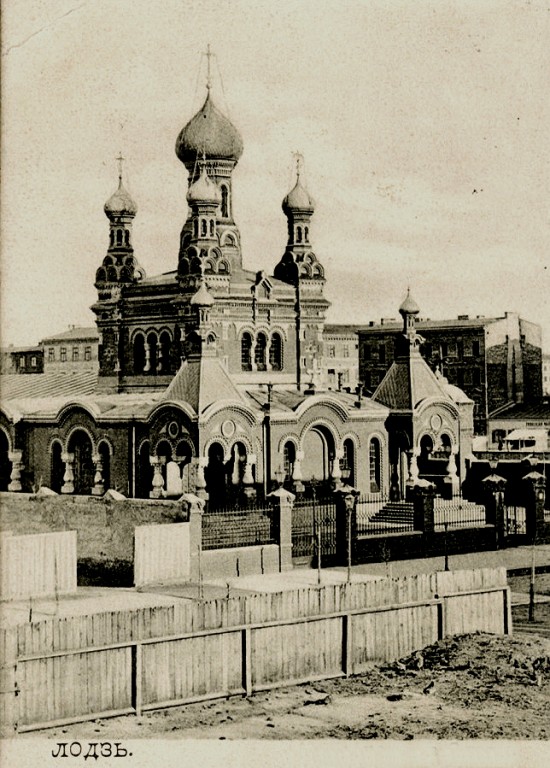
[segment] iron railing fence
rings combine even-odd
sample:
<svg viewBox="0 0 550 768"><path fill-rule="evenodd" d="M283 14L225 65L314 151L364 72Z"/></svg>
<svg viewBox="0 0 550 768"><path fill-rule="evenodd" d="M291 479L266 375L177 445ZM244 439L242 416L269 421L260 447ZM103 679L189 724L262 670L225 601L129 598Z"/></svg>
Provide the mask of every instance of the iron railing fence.
<svg viewBox="0 0 550 768"><path fill-rule="evenodd" d="M336 504L334 500L325 500L319 501L314 497L303 497L295 502L292 512L292 554L294 558L312 558L317 555L320 548L321 557L336 554Z"/></svg>
<svg viewBox="0 0 550 768"><path fill-rule="evenodd" d="M526 524L526 509L523 507L512 505L514 506L505 506L504 522L505 528L505 536L526 535L527 531Z"/></svg>
<svg viewBox="0 0 550 768"><path fill-rule="evenodd" d="M486 525L486 513L485 506L474 502L469 501L460 496L456 496L450 499L439 498L439 497L434 498L434 529L437 531L447 528L471 528L482 527Z"/></svg>
<svg viewBox="0 0 550 768"><path fill-rule="evenodd" d="M221 507L217 505L209 506L207 502L202 519L202 548L206 550L272 544L278 543L279 535L278 515L275 513L273 505L259 500L251 500L244 506L231 506Z"/></svg>

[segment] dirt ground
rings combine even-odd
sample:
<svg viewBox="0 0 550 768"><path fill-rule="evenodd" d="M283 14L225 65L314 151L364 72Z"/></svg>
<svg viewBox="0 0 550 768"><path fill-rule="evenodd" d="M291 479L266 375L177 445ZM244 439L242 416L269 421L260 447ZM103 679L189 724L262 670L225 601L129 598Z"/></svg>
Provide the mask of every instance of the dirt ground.
<svg viewBox="0 0 550 768"><path fill-rule="evenodd" d="M340 739L550 739L550 601L536 604L535 624L527 621L527 605L513 606L514 635L506 637L480 633L448 638L394 663L373 666L372 670L363 675L259 693L249 698L236 698L171 708L144 714L91 722L42 731L40 735L61 740L86 737L91 740L121 738L289 739L335 738ZM527 591L529 579L510 580L514 592ZM537 592L550 591L550 575L537 583Z"/></svg>

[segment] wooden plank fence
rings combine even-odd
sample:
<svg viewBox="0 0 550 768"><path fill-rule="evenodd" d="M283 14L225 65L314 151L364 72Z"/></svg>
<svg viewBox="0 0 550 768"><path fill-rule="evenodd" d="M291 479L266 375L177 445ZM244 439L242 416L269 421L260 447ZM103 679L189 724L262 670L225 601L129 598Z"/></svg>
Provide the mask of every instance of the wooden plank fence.
<svg viewBox="0 0 550 768"><path fill-rule="evenodd" d="M124 713L130 713L236 694L247 695L259 690L362 672L374 661L393 660L453 632L483 631L505 633L510 631L509 595L505 569L486 570L425 574L399 579L312 587L277 593L261 594L151 608L54 619L14 627L0 632L0 641L11 688L20 694L1 697L4 721L20 731Z"/></svg>
<svg viewBox="0 0 550 768"><path fill-rule="evenodd" d="M75 592L77 587L77 531L63 531L61 532L45 533L17 536L7 534L0 536L0 596L2 600L22 599L65 594Z"/></svg>
<svg viewBox="0 0 550 768"><path fill-rule="evenodd" d="M142 586L149 584L176 582L189 579L190 575L190 523L177 523L168 525L152 525L136 526L134 534L134 586Z"/></svg>

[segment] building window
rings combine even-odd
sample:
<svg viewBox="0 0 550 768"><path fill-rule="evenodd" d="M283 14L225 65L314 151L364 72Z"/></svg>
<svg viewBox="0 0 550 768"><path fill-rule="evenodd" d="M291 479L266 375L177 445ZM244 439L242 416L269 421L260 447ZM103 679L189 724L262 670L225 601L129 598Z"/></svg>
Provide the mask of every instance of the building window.
<svg viewBox="0 0 550 768"><path fill-rule="evenodd" d="M335 356L335 346L333 345L329 345L328 350L328 355L330 358L334 358Z"/></svg>
<svg viewBox="0 0 550 768"><path fill-rule="evenodd" d="M440 357L445 359L448 355L448 345L446 342L442 342L440 346Z"/></svg>
<svg viewBox="0 0 550 768"><path fill-rule="evenodd" d="M381 364L385 364L386 360L386 350L385 345L380 345L379 348L378 353L379 357L379 361Z"/></svg>
<svg viewBox="0 0 550 768"><path fill-rule="evenodd" d="M37 366L37 358L34 356L32 356L31 359L31 367L36 368Z"/></svg>
<svg viewBox="0 0 550 768"><path fill-rule="evenodd" d="M55 360L55 352L54 348L48 348L48 362L54 362Z"/></svg>
<svg viewBox="0 0 550 768"><path fill-rule="evenodd" d="M229 195L227 186L223 185L221 187L221 198L222 196L221 205L221 214L222 218L229 218Z"/></svg>
<svg viewBox="0 0 550 768"><path fill-rule="evenodd" d="M283 362L282 349L283 351L282 339L279 333L274 333L271 338L271 341L269 355L269 359L272 370L279 371L283 369Z"/></svg>
<svg viewBox="0 0 550 768"><path fill-rule="evenodd" d="M354 445L351 439L344 440L343 449L343 456L340 460L340 469L342 474L342 478L346 484L353 486L355 485L355 466Z"/></svg>
<svg viewBox="0 0 550 768"><path fill-rule="evenodd" d="M60 361L62 362L66 362L67 360L67 350L65 347L61 347L60 350Z"/></svg>
<svg viewBox="0 0 550 768"><path fill-rule="evenodd" d="M74 346L72 349L72 361L74 362L78 362L79 358L79 348L78 346Z"/></svg>
<svg viewBox="0 0 550 768"><path fill-rule="evenodd" d="M21 369L25 369L25 357L23 356L21 356L19 360L19 368Z"/></svg>
<svg viewBox="0 0 550 768"><path fill-rule="evenodd" d="M476 357L480 355L480 343L477 339L472 342L472 355Z"/></svg>
<svg viewBox="0 0 550 768"><path fill-rule="evenodd" d="M142 373L144 369L146 360L145 347L145 339L143 334L139 333L135 336L133 343L133 362L134 374Z"/></svg>
<svg viewBox="0 0 550 768"><path fill-rule="evenodd" d="M453 342L452 342L448 344L448 348L447 355L449 357L457 358L457 344Z"/></svg>
<svg viewBox="0 0 550 768"><path fill-rule="evenodd" d="M473 353L472 345L472 341L470 340L466 340L463 344L463 356L466 357L471 357Z"/></svg>
<svg viewBox="0 0 550 768"><path fill-rule="evenodd" d="M345 344L344 346L343 344L343 357L345 357L345 358L349 357L349 345Z"/></svg>
<svg viewBox="0 0 550 768"><path fill-rule="evenodd" d="M363 355L365 360L370 360L371 358L371 349L369 345L365 344L363 348Z"/></svg>
<svg viewBox="0 0 550 768"><path fill-rule="evenodd" d="M478 387L481 383L481 373L479 369L475 368L472 372L473 376L473 385Z"/></svg>
<svg viewBox="0 0 550 768"><path fill-rule="evenodd" d="M265 371L267 366L266 365L266 358L267 338L264 333L258 333L256 339L254 358L255 363L257 371Z"/></svg>
<svg viewBox="0 0 550 768"><path fill-rule="evenodd" d="M87 361L91 361L92 357L92 351L91 346L86 346L84 349L84 360Z"/></svg>
<svg viewBox="0 0 550 768"><path fill-rule="evenodd" d="M380 491L381 479L381 454L380 441L376 438L372 438L369 445L369 462L370 484L370 493L377 493Z"/></svg>
<svg viewBox="0 0 550 768"><path fill-rule="evenodd" d="M294 470L294 466L296 458L296 451L294 443L290 442L285 443L283 450L284 471L285 475L285 482L288 482L292 480Z"/></svg>
<svg viewBox="0 0 550 768"><path fill-rule="evenodd" d="M250 333L243 333L241 341L241 366L242 370L247 371L252 370L252 359L251 355L252 345L252 338Z"/></svg>

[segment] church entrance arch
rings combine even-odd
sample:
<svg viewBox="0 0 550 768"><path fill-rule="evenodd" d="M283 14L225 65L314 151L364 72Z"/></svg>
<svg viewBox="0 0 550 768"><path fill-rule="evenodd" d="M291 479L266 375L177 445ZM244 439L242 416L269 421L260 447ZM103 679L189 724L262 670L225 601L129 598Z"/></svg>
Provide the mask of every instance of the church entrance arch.
<svg viewBox="0 0 550 768"><path fill-rule="evenodd" d="M74 476L74 493L81 495L90 495L93 487L95 470L93 459L92 460L93 452L92 442L88 433L81 429L76 429L71 436L68 445L68 451L74 455L74 462L73 466Z"/></svg>
<svg viewBox="0 0 550 768"><path fill-rule="evenodd" d="M328 486L331 476L332 464L335 458L335 448L334 439L329 429L323 425L314 425L308 430L303 439L302 444L304 456L302 467L302 474L305 483L320 483L324 486L323 490L328 490Z"/></svg>
<svg viewBox="0 0 550 768"><path fill-rule="evenodd" d="M206 489L209 497L209 507L216 507L223 506L226 501L227 490L226 481L226 469L224 461L225 456L224 447L219 443L215 442L210 445L208 452L208 464L205 470Z"/></svg>
<svg viewBox="0 0 550 768"><path fill-rule="evenodd" d="M7 436L3 429L0 429L0 491L7 491L10 480L12 468L12 463L9 459L10 446L8 437Z"/></svg>

